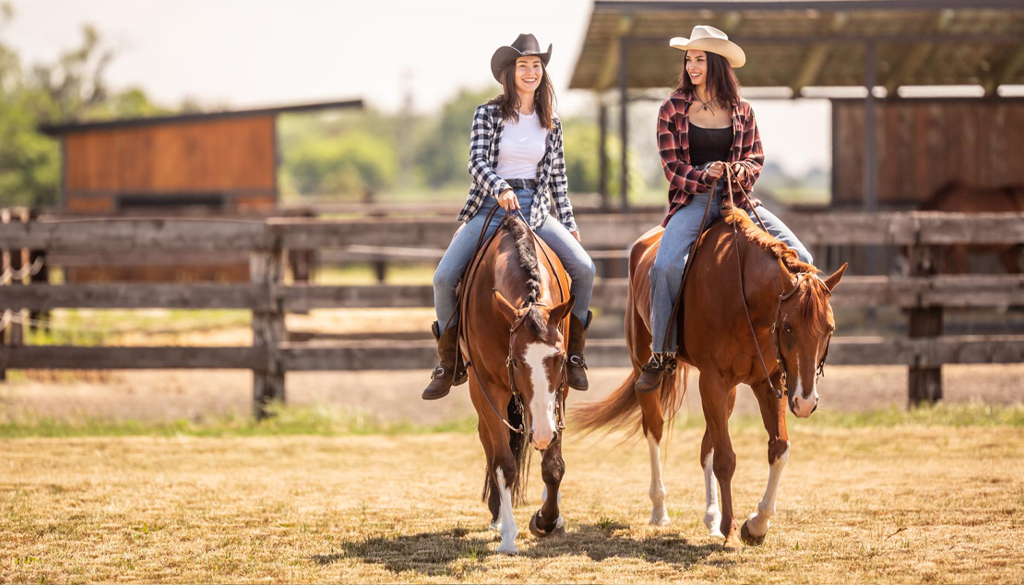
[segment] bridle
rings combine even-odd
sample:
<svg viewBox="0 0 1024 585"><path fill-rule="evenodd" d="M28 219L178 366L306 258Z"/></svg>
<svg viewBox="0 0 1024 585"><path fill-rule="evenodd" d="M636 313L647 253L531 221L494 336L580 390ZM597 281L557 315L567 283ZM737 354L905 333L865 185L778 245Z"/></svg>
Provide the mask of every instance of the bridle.
<svg viewBox="0 0 1024 585"><path fill-rule="evenodd" d="M815 279L821 284L829 297L831 297L831 291L821 278L815 274L808 272L802 272L797 275L798 279L797 283L790 291L780 294L776 317L771 330L774 335L774 340L777 351L777 361L781 376L781 383L784 392L788 395L787 374L787 365L782 352L781 336L782 322L782 303L795 295L805 280ZM824 367L827 357L831 340L834 333L834 329L829 333L825 343L825 348L821 358L816 366L816 374L818 378L824 376Z"/></svg>
<svg viewBox="0 0 1024 585"><path fill-rule="evenodd" d="M555 270L554 265L547 251L520 211L516 210L515 215L507 214L484 243L484 236L494 216L501 207L496 205L489 211L479 237L471 266L467 270L459 304L462 317L459 321L460 332L459 337L466 340L466 366L472 370L484 397L493 412L510 431L525 435L525 410L521 394L515 383L515 371L519 366L518 361L512 354L512 338L515 332L522 324L533 307L548 305L535 301L525 305L526 309L509 329L509 352L506 358L509 386L512 396L511 400L522 421L518 427L514 427L494 404L475 366L470 351L466 306L469 298L469 293L485 251L489 248L505 222L517 220L523 221L528 231L543 254L558 286L560 304L565 301L565 292ZM559 432L564 429L564 417L567 382L566 353L561 351L560 365L562 376L560 387L555 391L560 393L556 401L556 421ZM558 323L558 330L562 334L562 323Z"/></svg>

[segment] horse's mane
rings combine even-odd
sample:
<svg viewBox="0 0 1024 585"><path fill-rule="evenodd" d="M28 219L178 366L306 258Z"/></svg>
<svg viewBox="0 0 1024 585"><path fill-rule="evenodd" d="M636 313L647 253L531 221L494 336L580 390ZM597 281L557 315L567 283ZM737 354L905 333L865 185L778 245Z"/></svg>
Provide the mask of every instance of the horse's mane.
<svg viewBox="0 0 1024 585"><path fill-rule="evenodd" d="M532 234L524 222L510 216L502 222L502 227L512 235L519 263L519 267L525 274L524 285L528 291L523 301L531 305L529 310L524 318L537 335L544 335L546 331L546 322L533 303L538 302L541 292L542 283L537 253Z"/></svg>
<svg viewBox="0 0 1024 585"><path fill-rule="evenodd" d="M751 243L779 258L791 273L797 274L803 272L817 273L817 268L812 265L800 261L797 253L784 243L762 229L748 216L746 212L734 207L724 211L723 218L729 224L736 223L741 233Z"/></svg>
<svg viewBox="0 0 1024 585"><path fill-rule="evenodd" d="M737 222L741 232L746 239L760 248L771 253L781 260L790 272L796 274L807 272L814 274L818 272L817 268L799 260L797 253L784 243L762 229L744 211L733 208L724 213L725 222ZM820 279L814 279L816 285L807 287L800 294L798 302L804 314L813 314L828 305L830 293Z"/></svg>

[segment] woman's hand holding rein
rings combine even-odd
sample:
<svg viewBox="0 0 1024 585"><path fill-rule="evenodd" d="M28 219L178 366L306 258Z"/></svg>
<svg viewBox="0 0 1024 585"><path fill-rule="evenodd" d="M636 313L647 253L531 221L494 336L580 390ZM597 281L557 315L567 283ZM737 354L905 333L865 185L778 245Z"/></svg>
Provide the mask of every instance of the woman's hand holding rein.
<svg viewBox="0 0 1024 585"><path fill-rule="evenodd" d="M509 189L502 192L497 198L498 203L507 213L515 210L520 210L520 206L517 198L513 190Z"/></svg>

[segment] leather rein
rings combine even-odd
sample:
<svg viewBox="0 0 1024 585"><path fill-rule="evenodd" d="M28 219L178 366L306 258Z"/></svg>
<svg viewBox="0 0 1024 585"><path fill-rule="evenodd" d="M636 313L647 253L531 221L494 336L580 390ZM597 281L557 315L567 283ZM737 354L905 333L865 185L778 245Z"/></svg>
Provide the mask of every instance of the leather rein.
<svg viewBox="0 0 1024 585"><path fill-rule="evenodd" d="M505 363L508 375L508 382L515 408L522 421L518 427L514 427L497 408L491 398L473 362L469 345L467 309L469 293L483 257L505 222L521 220L537 245L541 250L558 286L560 304L565 301L565 293L550 256L537 235L530 227L528 222L518 209L515 214L507 214L490 236L484 242L484 237L493 218L501 207L496 205L489 211L475 249L473 260L465 276L459 302L462 317L459 321L459 338L466 340L465 348L467 360L466 366L471 369L489 406L495 414L510 431L525 435L525 410L521 394L515 383L515 371L519 366L519 362L512 354L512 338L517 329L521 326L534 306L548 306L544 303L533 301L521 307L527 309L511 326L509 332L509 351ZM562 352L560 367L562 374L562 383L558 391L560 395L556 402L557 427L559 431L565 429L564 419L567 382L566 353ZM561 322L557 327L564 335Z"/></svg>
<svg viewBox="0 0 1024 585"><path fill-rule="evenodd" d="M769 387L777 399L781 399L784 393L788 395L786 365L781 348L781 307L783 302L793 296L806 278L814 278L822 282L817 275L807 272L799 273L797 285L791 290L780 295L775 320L772 326L777 353L777 363L781 373L781 388L777 388L773 383L762 352L751 316L745 293L742 258L740 253L739 232L736 222L731 222L736 253L738 273L740 285L739 289L745 313L761 367ZM683 290L690 267L702 242L710 207L721 178L717 178L712 183L697 238L692 246L684 269L682 281L669 322L669 327L674 327L683 295ZM728 196L728 206L736 207L733 195L733 186L744 197L763 231L770 233L757 212L747 192L742 188L730 165L726 164L724 174ZM816 368L817 374L823 377L823 370L832 335L830 331L823 355ZM667 345L670 329L666 329L665 340ZM826 285L825 289L831 297L831 293Z"/></svg>

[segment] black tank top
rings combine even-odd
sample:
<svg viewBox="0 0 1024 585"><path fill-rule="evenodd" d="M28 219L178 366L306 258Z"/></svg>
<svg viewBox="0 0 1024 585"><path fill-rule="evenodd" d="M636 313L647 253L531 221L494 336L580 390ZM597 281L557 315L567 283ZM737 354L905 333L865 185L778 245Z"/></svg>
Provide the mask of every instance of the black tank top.
<svg viewBox="0 0 1024 585"><path fill-rule="evenodd" d="M733 140L733 127L706 129L690 123L688 135L691 164L698 167L709 162L720 161L727 162L728 160Z"/></svg>

